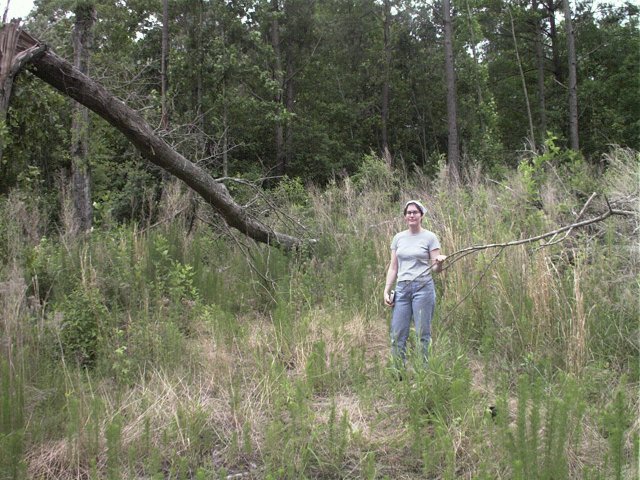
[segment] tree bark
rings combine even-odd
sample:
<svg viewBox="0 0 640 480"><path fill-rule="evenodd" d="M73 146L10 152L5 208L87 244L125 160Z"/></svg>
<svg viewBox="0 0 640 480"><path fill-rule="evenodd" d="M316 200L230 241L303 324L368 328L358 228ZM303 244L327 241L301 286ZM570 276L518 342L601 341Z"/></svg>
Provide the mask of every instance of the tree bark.
<svg viewBox="0 0 640 480"><path fill-rule="evenodd" d="M222 139L222 169L223 177L227 177L229 169L229 154L228 156L229 148L229 137L228 133L229 129L228 118L228 112L226 90L226 78L222 85L222 97L223 105L222 122L223 126Z"/></svg>
<svg viewBox="0 0 640 480"><path fill-rule="evenodd" d="M389 108L390 73L391 59L390 31L391 17L391 9L390 0L384 0L383 38L384 40L384 70L382 92L381 119L381 132L382 154L384 160L389 167L393 166L392 158L389 147L388 134Z"/></svg>
<svg viewBox="0 0 640 480"><path fill-rule="evenodd" d="M538 10L538 0L532 0L532 8L534 15L534 27L535 43L536 59L537 79L538 93L539 127L541 136L540 141L544 141L547 130L546 103L545 78L544 62L545 60L543 45L543 35L541 25L541 19Z"/></svg>
<svg viewBox="0 0 640 480"><path fill-rule="evenodd" d="M466 1L467 13L467 20L471 42L470 47L474 66L473 73L473 79L476 86L478 105L483 106L484 104L482 89L482 81L481 77L478 73L478 69L481 62L479 61L476 46L477 42L472 21L472 13L469 1ZM482 122L481 131L485 133L486 129L484 119L482 115L479 120Z"/></svg>
<svg viewBox="0 0 640 480"><path fill-rule="evenodd" d="M3 121L6 118L15 74L12 70L19 36L19 20L15 20L10 23L3 25L0 35L0 47L2 54L0 61L0 112Z"/></svg>
<svg viewBox="0 0 640 480"><path fill-rule="evenodd" d="M564 11L567 42L568 67L569 75L568 95L569 107L569 133L571 150L579 151L578 118L577 87L577 61L575 45L575 34L572 22L570 4L569 0L563 0Z"/></svg>
<svg viewBox="0 0 640 480"><path fill-rule="evenodd" d="M29 62L34 55L40 53L45 47L41 45L29 42L25 44L21 39L20 19L14 19L9 23L5 23L0 30L0 124L4 124L6 120L15 76L25 64ZM0 161L2 158L4 149L4 145L0 144Z"/></svg>
<svg viewBox="0 0 640 480"><path fill-rule="evenodd" d="M73 102L72 123L71 157L72 171L72 186L74 229L82 233L91 229L93 216L91 197L91 178L89 156L89 110L78 102ZM91 3L79 3L76 7L75 13L76 19L72 35L74 52L74 67L83 74L87 74L92 40L92 30L95 19L95 6Z"/></svg>
<svg viewBox="0 0 640 480"><path fill-rule="evenodd" d="M447 91L448 144L448 155L449 173L452 179L456 182L460 180L460 159L457 120L457 105L453 45L453 29L451 17L451 9L450 0L443 0L443 7L444 38L445 54L445 67Z"/></svg>
<svg viewBox="0 0 640 480"><path fill-rule="evenodd" d="M301 243L301 239L274 231L251 216L249 211L236 203L225 186L216 180L200 167L187 159L168 145L163 139L159 137L140 115L108 91L100 84L80 72L68 62L46 48L31 58L31 72L55 88L79 102L103 118L120 131L140 152L144 158L167 171L183 181L194 190L232 227L256 241L290 250ZM19 50L41 44L22 30L21 35L22 43L18 43Z"/></svg>
<svg viewBox="0 0 640 480"><path fill-rule="evenodd" d="M206 112L204 106L204 68L206 59L203 34L205 18L206 14L204 1L200 0L198 6L197 39L197 55L198 61L197 76L197 80L196 84L197 88L196 103L200 129L203 134L206 130ZM224 45L226 57L226 43L224 25L221 25L222 33L221 37Z"/></svg>
<svg viewBox="0 0 640 480"><path fill-rule="evenodd" d="M295 107L294 60L289 47L286 61L287 69L284 88L285 88L284 105L285 110L289 113L293 112ZM284 137L284 146L283 163L281 173L282 175L286 174L292 163L294 151L293 146L294 134L292 117L287 115Z"/></svg>
<svg viewBox="0 0 640 480"><path fill-rule="evenodd" d="M511 8L509 6L508 10L510 19L511 31L514 44L514 48L519 71L522 85L529 126L529 136L531 145L534 151L536 150L536 145L533 121L530 104L525 76L519 52Z"/></svg>
<svg viewBox="0 0 640 480"><path fill-rule="evenodd" d="M285 79L282 63L282 54L280 40L280 24L279 19L280 11L279 0L271 0L272 7L271 42L275 57L274 76L279 88L274 101L280 110L283 106L283 94L285 87L284 83ZM284 127L280 112L278 112L274 132L276 164L276 171L278 175L283 175L286 161L285 154Z"/></svg>
<svg viewBox="0 0 640 480"><path fill-rule="evenodd" d="M14 59L18 41L19 33L18 29L19 25L19 20L15 20L8 24L4 24L0 33L0 50L2 54L0 61L0 126L6 122L8 109L13 86L14 77L16 72L12 72ZM0 161L3 155L4 145L0 143Z"/></svg>
<svg viewBox="0 0 640 480"><path fill-rule="evenodd" d="M556 4L557 0L547 0L545 4L547 12L547 17L549 20L549 36L551 41L552 57L553 70L556 81L561 84L563 83L563 74L560 59L556 23Z"/></svg>
<svg viewBox="0 0 640 480"><path fill-rule="evenodd" d="M161 127L166 131L169 127L168 103L167 99L168 93L168 68L169 46L169 25L168 0L163 0L162 19L161 73Z"/></svg>

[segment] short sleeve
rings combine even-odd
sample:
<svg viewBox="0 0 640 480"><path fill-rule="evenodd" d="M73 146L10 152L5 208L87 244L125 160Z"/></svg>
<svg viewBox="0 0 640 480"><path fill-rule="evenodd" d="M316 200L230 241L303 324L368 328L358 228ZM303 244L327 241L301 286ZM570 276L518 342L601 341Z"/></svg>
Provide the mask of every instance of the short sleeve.
<svg viewBox="0 0 640 480"><path fill-rule="evenodd" d="M399 235L397 234L393 237L390 248L392 251L396 251L398 246L398 239Z"/></svg>
<svg viewBox="0 0 640 480"><path fill-rule="evenodd" d="M432 236L429 242L429 251L442 248L441 247L439 241L436 235L434 234L432 234Z"/></svg>

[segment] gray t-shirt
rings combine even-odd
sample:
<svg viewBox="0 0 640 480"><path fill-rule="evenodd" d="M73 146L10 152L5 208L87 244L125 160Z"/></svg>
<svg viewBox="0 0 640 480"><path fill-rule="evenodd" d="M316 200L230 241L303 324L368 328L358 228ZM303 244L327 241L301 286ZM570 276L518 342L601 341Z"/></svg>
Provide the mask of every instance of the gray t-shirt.
<svg viewBox="0 0 640 480"><path fill-rule="evenodd" d="M398 260L398 266L397 281L416 280L419 276L431 275L430 264L430 252L435 249L440 249L440 244L435 234L427 230L423 230L416 234L412 234L409 230L405 230L394 235L391 245L391 250L395 250Z"/></svg>

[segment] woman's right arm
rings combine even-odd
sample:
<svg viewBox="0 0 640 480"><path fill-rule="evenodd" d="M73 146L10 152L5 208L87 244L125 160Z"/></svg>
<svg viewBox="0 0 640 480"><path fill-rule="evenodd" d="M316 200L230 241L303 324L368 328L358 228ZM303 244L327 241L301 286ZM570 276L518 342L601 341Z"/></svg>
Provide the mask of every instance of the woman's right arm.
<svg viewBox="0 0 640 480"><path fill-rule="evenodd" d="M390 301L389 294L395 282L397 277L398 267L398 261L396 251L392 249L391 254L391 258L388 269L386 277L384 292L384 301L386 305L391 306L393 303Z"/></svg>

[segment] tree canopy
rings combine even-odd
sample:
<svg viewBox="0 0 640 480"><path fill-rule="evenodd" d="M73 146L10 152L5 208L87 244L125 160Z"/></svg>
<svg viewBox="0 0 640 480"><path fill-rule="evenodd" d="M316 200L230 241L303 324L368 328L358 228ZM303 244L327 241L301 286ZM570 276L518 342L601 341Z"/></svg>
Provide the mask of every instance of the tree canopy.
<svg viewBox="0 0 640 480"><path fill-rule="evenodd" d="M354 0L267 0L196 1L168 0L167 99L162 99L162 50L163 4L160 0L129 0L113 3L97 2L90 75L141 115L163 139L214 177L260 178L283 175L322 184L338 175L354 173L369 153L381 155L387 146L396 167L434 172L446 158L449 138L442 5L438 2ZM461 168L476 164L494 172L517 164L523 149L540 150L548 137L561 146L569 145L568 62L561 4L554 1L529 3L488 0L452 1L451 13ZM581 155L596 164L611 144L640 148L639 56L638 8L630 3L617 7L587 1L571 5L577 59L577 94ZM26 73L18 76L1 138L4 154L0 169L0 193L28 183L50 190L58 173L70 168L70 103ZM144 207L131 200L142 191L160 188L162 172L139 161L139 154L100 119L91 117L88 150L95 202L106 204L117 220L143 215ZM77 1L42 0L22 26L65 58L73 57L71 33ZM163 100L171 120L170 127L161 128Z"/></svg>

